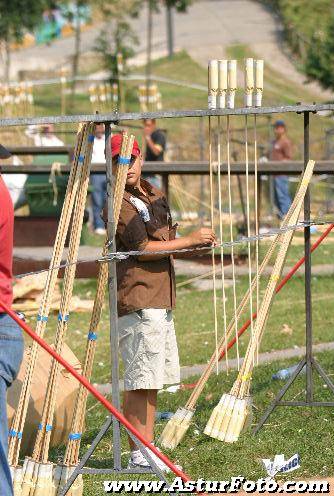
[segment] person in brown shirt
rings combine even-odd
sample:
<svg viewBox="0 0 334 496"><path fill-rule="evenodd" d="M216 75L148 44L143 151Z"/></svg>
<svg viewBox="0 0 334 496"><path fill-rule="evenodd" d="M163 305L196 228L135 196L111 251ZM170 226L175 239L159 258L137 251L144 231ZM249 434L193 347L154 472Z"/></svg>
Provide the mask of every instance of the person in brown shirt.
<svg viewBox="0 0 334 496"><path fill-rule="evenodd" d="M290 160L292 157L292 144L290 140L287 136L285 122L282 120L277 120L274 125L275 138L272 144L270 155L270 160L277 161L281 161ZM289 191L289 186L288 177L285 175L276 175L274 178L274 198L275 204L278 210L278 214L281 219L286 215L291 205L291 199Z"/></svg>
<svg viewBox="0 0 334 496"><path fill-rule="evenodd" d="M202 228L184 237L176 237L176 226L172 222L169 206L164 194L149 183L141 178L141 172L143 161L138 144L135 140L116 235L117 252L136 250L150 252L139 256L131 256L117 263L119 344L124 366L124 415L139 432L150 442L154 442L154 425L158 391L166 384L177 384L180 379L180 372L178 352L172 314L172 310L175 306L175 279L172 255L158 252L215 245L215 233L209 228ZM128 468L148 467L146 460L130 438L131 455ZM122 135L114 135L111 139L111 153L116 166L121 147ZM167 470L166 466L156 456L155 460L162 470Z"/></svg>

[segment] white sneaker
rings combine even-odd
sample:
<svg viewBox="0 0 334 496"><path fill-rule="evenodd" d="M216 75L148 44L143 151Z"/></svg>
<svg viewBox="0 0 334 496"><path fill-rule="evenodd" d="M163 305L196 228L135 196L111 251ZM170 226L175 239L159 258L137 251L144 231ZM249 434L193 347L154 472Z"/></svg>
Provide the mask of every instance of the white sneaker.
<svg viewBox="0 0 334 496"><path fill-rule="evenodd" d="M100 235L106 235L106 230L103 228L96 228L94 231L95 234Z"/></svg>
<svg viewBox="0 0 334 496"><path fill-rule="evenodd" d="M127 468L148 468L152 469L151 465L148 462L139 450L132 453ZM170 473L171 471L167 465L158 458L158 456L153 453L147 448L145 448L148 453L160 470L165 473ZM183 468L179 465L175 465L180 471ZM155 448L159 451L159 448Z"/></svg>
<svg viewBox="0 0 334 496"><path fill-rule="evenodd" d="M131 454L131 456L130 459L129 459L127 467L128 469L145 468L150 468L150 466L142 454L141 457L137 456L134 459Z"/></svg>

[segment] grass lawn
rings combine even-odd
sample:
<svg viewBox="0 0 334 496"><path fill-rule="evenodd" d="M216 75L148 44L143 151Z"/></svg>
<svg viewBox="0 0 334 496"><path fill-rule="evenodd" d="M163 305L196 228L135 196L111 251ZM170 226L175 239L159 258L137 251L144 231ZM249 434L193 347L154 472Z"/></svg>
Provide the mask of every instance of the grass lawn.
<svg viewBox="0 0 334 496"><path fill-rule="evenodd" d="M302 462L301 468L292 478L333 475L333 440L331 434L334 417L331 409L319 408L313 410L286 408L277 409L257 438L246 432L237 444L230 446L204 436L202 432L212 410L223 392L228 392L236 376L236 372L230 371L229 375L212 376L200 401L193 425L183 443L171 455L172 459L178 461L192 477L205 477L209 479L222 479L241 474L249 478L257 478L265 475L260 458L271 458L278 453L283 453L288 457L296 452L300 454ZM198 291L183 288L179 292L175 319L182 365L190 365L208 360L214 348L212 309L212 295L210 291ZM262 345L261 351L290 348L304 345L304 290L303 277L292 279L275 300ZM334 280L330 277L314 277L312 281L314 336L314 343L332 341ZM272 373L297 361L292 360L259 366L255 371L252 390L254 397L254 423L282 385L271 380ZM110 358L108 342L108 313L106 304L101 322L93 377L92 381L99 383L110 382ZM72 313L67 338L67 342L79 358L83 358L86 334L89 326L89 315L85 313ZM86 450L108 414L94 399L90 397L87 410L86 429L82 444L82 453ZM108 438L101 442L92 460L93 465L100 468L112 467L112 440ZM178 406L182 406L190 393L185 390L174 394L162 393L159 397L159 410L175 411ZM85 477L85 496L103 495L102 481L107 477ZM75 293L84 297L94 297L95 282L91 280L77 280L75 286ZM319 360L330 374L334 374L332 355L326 352L319 355ZM289 394L289 398L302 398L304 386L303 375ZM316 378L316 398L329 399L329 392ZM247 288L247 278L240 277L237 284L238 296ZM123 432L122 458L125 465L128 457L126 437ZM51 456L54 461L61 459L64 447L52 450ZM232 297L231 288L227 288L228 313L232 313ZM48 335L49 341L56 325L56 316L50 322ZM248 337L240 340L240 355L244 352ZM285 323L291 330L291 334L281 333ZM163 429L163 422L157 426L158 433ZM197 378L190 378L185 382L194 382ZM143 480L150 478L144 475Z"/></svg>

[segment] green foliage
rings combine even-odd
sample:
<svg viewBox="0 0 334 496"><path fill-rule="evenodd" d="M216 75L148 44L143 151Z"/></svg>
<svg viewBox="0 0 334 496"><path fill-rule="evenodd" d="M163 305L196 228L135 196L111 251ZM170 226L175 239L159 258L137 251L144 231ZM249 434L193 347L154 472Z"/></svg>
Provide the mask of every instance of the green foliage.
<svg viewBox="0 0 334 496"><path fill-rule="evenodd" d="M126 64L128 59L134 55L134 46L138 41L137 37L131 26L131 18L137 17L141 4L141 0L112 0L105 2L97 0L97 5L99 6L104 17L108 22L107 27L101 31L100 35L97 40L95 48L97 52L101 54L103 60L104 68L108 70L111 75L111 79L116 80L119 75L118 73L117 54L121 53L123 57L123 67L122 74L127 74L127 69Z"/></svg>
<svg viewBox="0 0 334 496"><path fill-rule="evenodd" d="M331 15L330 21L325 32L320 36L317 32L312 36L311 43L308 49L305 64L305 72L311 77L319 80L325 88L334 88L334 69L333 71L334 63L334 14Z"/></svg>
<svg viewBox="0 0 334 496"><path fill-rule="evenodd" d="M26 30L32 30L40 23L43 11L50 5L50 0L9 0L0 0L0 39L8 42L12 39L19 41L21 40Z"/></svg>
<svg viewBox="0 0 334 496"><path fill-rule="evenodd" d="M102 55L104 66L111 74L111 79L117 79L119 75L118 73L117 54L121 53L123 57L124 69L121 74L127 73L126 61L134 55L133 45L137 42L137 38L128 22L121 20L121 21L113 23L112 29L102 31L99 36L96 43L96 51Z"/></svg>
<svg viewBox="0 0 334 496"><path fill-rule="evenodd" d="M332 0L318 0L314 2L307 0L264 0L264 3L275 9L281 17L284 26L286 38L292 50L301 60L303 69L309 77L319 80L324 87L329 88L334 88L333 62L334 34L334 12Z"/></svg>
<svg viewBox="0 0 334 496"><path fill-rule="evenodd" d="M165 0L165 2L166 6L175 8L178 12L186 12L188 7L191 5L192 1L193 0Z"/></svg>

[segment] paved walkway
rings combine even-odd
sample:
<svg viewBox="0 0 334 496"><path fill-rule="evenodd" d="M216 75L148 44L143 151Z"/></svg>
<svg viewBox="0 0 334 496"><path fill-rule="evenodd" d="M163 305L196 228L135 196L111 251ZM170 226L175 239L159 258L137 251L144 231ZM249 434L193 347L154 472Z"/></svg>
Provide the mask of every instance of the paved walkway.
<svg viewBox="0 0 334 496"><path fill-rule="evenodd" d="M292 83L306 86L314 96L323 99L333 97L333 92L322 90L317 83L305 83L305 76L299 73L291 61L291 57L283 44L282 27L276 16L259 2L251 0L207 0L193 3L186 14L175 13L175 47L179 50L184 49L201 65L206 66L209 58L223 58L225 47L235 44L243 44L249 46L259 57L264 58L266 64L281 73ZM43 60L43 68L47 70L60 68L64 64L69 64L74 52L74 37L68 37L54 42L49 46L38 46L20 50L12 53L12 71L14 76L20 70L37 70L41 68L41 60ZM153 57L157 58L167 54L165 13L163 7L160 13L154 15L153 38ZM147 13L143 8L138 18L130 21L138 36L139 41L136 48L136 55L133 61L138 65L145 62ZM82 48L84 53L92 50L103 23L83 32L82 41ZM178 74L171 74L170 77L178 78Z"/></svg>
<svg viewBox="0 0 334 496"><path fill-rule="evenodd" d="M211 264L205 265L189 260L176 259L175 264L176 274L186 276L190 278L199 275L203 275L208 274L208 278L210 278ZM312 275L334 275L334 264L319 264L312 266ZM248 275L248 265L244 263L241 265L236 265L235 269L236 277L241 276ZM227 265L224 269L224 273L227 278L232 277L232 265ZM273 267L268 265L263 272L264 275L270 275ZM304 276L304 266L302 265L295 274L298 276ZM290 271L292 267L285 266L283 269L283 275L286 275ZM220 266L216 268L220 271Z"/></svg>

